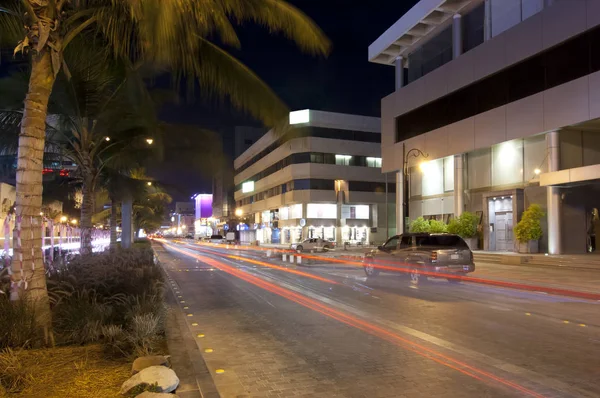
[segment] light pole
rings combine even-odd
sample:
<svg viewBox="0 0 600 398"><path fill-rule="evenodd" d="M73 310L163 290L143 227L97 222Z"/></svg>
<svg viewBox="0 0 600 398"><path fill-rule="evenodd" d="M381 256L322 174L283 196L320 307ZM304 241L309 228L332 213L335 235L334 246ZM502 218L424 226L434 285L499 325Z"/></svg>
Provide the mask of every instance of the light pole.
<svg viewBox="0 0 600 398"><path fill-rule="evenodd" d="M409 209L409 184L408 161L409 157L416 157L423 156L424 158L428 158L428 155L417 148L412 148L407 152L405 148L405 144L403 142L403 157L404 161L403 168L404 177L403 182L404 186L403 193L403 216L404 220L403 225L403 233L408 232L407 222Z"/></svg>

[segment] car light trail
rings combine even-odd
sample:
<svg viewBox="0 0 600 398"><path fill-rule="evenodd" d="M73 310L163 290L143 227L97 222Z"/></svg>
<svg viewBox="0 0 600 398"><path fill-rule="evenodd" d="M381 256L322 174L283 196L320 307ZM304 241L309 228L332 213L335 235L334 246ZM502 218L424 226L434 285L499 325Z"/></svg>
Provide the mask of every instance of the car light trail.
<svg viewBox="0 0 600 398"><path fill-rule="evenodd" d="M178 248L163 241L164 245L175 251L208 264L229 274L270 292L278 295L343 323L383 339L408 350L482 382L487 382L491 381L533 397L541 398L543 395L513 382L448 356L431 348L404 338L397 334L359 318L342 312L318 301L299 294L216 260Z"/></svg>

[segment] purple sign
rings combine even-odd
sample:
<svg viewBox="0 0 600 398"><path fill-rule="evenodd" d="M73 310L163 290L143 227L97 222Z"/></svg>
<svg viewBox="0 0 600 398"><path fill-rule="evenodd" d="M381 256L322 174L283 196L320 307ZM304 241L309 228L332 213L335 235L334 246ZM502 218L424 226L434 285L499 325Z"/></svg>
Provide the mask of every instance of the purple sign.
<svg viewBox="0 0 600 398"><path fill-rule="evenodd" d="M213 194L200 194L195 197L195 211L196 219L212 217L212 208Z"/></svg>

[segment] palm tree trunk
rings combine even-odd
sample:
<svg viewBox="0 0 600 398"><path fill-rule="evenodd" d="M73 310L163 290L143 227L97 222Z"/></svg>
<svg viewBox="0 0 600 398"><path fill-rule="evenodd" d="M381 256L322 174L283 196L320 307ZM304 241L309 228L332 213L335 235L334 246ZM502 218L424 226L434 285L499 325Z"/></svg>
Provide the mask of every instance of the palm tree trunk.
<svg viewBox="0 0 600 398"><path fill-rule="evenodd" d="M42 202L42 176L47 108L55 77L53 72L50 53L45 49L41 54L33 56L28 92L24 104L24 110L19 137L16 182L16 214L22 217L21 230L21 247L15 247L12 265L13 281L17 282L11 286L11 300L17 300L25 295L32 303L36 312L36 321L44 335L46 345L54 344L51 325L51 315L41 248L40 214Z"/></svg>
<svg viewBox="0 0 600 398"><path fill-rule="evenodd" d="M116 248L117 244L117 202L111 196L111 203L110 226L110 249L112 249Z"/></svg>
<svg viewBox="0 0 600 398"><path fill-rule="evenodd" d="M82 196L80 228L80 235L81 239L80 253L83 255L87 255L92 253L92 231L93 227L92 222L92 216L94 209L94 197L92 177L84 176L84 180L82 186Z"/></svg>

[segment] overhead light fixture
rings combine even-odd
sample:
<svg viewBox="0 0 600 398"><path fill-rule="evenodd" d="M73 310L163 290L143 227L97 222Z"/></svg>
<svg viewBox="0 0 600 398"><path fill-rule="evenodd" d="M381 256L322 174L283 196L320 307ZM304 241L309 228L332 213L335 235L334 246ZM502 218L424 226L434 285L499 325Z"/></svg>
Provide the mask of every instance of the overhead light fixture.
<svg viewBox="0 0 600 398"><path fill-rule="evenodd" d="M493 197L494 202L496 200L498 199L495 197Z"/></svg>
<svg viewBox="0 0 600 398"><path fill-rule="evenodd" d="M538 175L542 172L541 171L539 168L536 168L534 171L535 174Z"/></svg>

